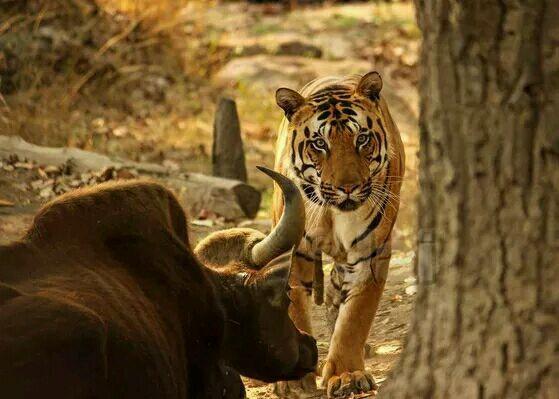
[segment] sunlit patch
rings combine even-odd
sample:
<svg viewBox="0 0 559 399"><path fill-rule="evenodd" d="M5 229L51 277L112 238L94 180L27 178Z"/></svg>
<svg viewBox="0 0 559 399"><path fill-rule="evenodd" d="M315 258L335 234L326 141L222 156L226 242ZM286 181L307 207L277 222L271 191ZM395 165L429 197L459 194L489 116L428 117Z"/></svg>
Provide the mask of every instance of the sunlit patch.
<svg viewBox="0 0 559 399"><path fill-rule="evenodd" d="M375 354L380 355L392 355L397 354L401 352L402 348L401 344L398 342L392 342L382 345L378 346L375 350Z"/></svg>

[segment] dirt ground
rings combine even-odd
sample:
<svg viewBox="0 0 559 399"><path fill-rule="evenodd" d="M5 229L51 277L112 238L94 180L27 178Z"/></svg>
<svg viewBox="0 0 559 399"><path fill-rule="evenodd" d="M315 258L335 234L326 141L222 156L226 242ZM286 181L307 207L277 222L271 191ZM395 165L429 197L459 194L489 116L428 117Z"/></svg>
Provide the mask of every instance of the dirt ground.
<svg viewBox="0 0 559 399"><path fill-rule="evenodd" d="M178 13L184 16L185 32L190 32L195 21L198 38L215 58L211 73L206 82L212 88L194 89L188 99L197 111L187 115L143 112L145 106L131 117L98 107L93 110L73 110L71 115L87 115L88 119L79 123L87 139L77 140L69 130L65 143L96 151L125 156L142 161L160 162L181 170L209 173L213 110L218 95L229 95L237 101L245 147L250 182L264 192L262 208L258 215L258 219L267 220L270 202L270 183L255 171L254 165L273 165L273 145L281 114L274 102L273 93L278 87L285 86L296 89L317 76L368 72L377 69L384 79L383 94L401 131L406 150L406 177L402 191L400 212L393 236L393 255L386 287L368 343L366 363L379 383L385 380L398 358L409 323L415 292L413 273L414 246L416 229L417 159L418 148L416 67L419 38L412 2L371 2L301 8L289 13L273 5L251 5L240 2L217 2L210 8L190 7ZM22 233L39 205L48 198L40 196L40 190L31 190L31 183L37 179L33 171L0 167L0 243L6 243ZM327 352L330 334L325 322L325 308L313 307L314 334L318 341L321 361ZM271 386L247 381L248 398L273 398ZM43 136L35 142L48 145L60 145L60 141L51 142L48 136ZM4 97L8 104L16 104L16 95Z"/></svg>

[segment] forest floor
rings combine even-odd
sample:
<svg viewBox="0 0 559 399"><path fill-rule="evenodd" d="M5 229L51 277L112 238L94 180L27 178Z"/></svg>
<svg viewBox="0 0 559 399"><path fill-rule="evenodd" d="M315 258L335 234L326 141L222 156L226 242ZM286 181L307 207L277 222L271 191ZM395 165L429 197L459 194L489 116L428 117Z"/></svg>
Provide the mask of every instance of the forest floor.
<svg viewBox="0 0 559 399"><path fill-rule="evenodd" d="M274 91L282 85L296 89L318 76L368 72L374 69L380 72L384 81L383 92L401 132L406 150L406 176L401 196L401 209L393 236L394 251L386 287L368 343L366 366L372 370L377 382L382 383L397 360L407 331L415 293L413 266L416 230L417 160L418 143L416 71L419 37L411 2L373 2L303 8L288 12L275 5L251 5L240 2L226 2L209 8L189 7L181 13L183 28L177 37L190 44L179 48L183 53L183 72L192 78L178 91L175 76L150 77L149 84L130 83L145 91L122 89L124 106L96 100L100 95L84 81L82 99L69 105L63 101L54 115L51 107L52 87L40 94L36 88L0 95L0 134L17 134L32 142L44 145L71 146L130 158L140 161L159 162L176 169L209 173L213 115L217 99L224 94L235 98L240 116L250 182L265 193L258 219L269 219L270 183L255 171L254 165L273 165L273 147L281 113L274 101ZM50 197L31 187L38 176L23 167L10 168L5 162L0 168L0 243L8 242L22 233L36 207ZM330 331L325 324L324 307L313 307L314 334L318 341L321 359L327 354ZM273 398L271 386L247 381L248 398ZM49 34L53 42L67 40L52 30L46 33L37 28L38 34ZM119 71L135 76L132 68L120 67ZM205 72L194 71L197 63L205 66ZM29 100L38 103L30 109Z"/></svg>

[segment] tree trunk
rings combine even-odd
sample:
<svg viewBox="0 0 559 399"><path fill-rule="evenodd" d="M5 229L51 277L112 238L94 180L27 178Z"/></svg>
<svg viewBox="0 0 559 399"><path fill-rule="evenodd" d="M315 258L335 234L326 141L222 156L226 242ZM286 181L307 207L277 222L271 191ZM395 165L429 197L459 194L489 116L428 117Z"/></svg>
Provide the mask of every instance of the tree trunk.
<svg viewBox="0 0 559 399"><path fill-rule="evenodd" d="M400 363L379 393L381 398L559 398L559 118L559 5L557 1L484 1L416 0L419 24L423 33L420 138L420 181L422 193L420 203L420 232L418 272L420 287L414 318Z"/></svg>

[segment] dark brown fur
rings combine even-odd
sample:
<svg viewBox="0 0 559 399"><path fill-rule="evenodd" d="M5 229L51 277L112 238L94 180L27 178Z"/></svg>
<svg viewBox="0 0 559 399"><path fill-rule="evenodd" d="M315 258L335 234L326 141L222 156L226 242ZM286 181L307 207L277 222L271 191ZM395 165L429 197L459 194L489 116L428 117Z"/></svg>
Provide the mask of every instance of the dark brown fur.
<svg viewBox="0 0 559 399"><path fill-rule="evenodd" d="M132 182L123 184L110 184L65 195L45 206L38 214L29 230L22 240L0 248L0 393L7 398L54 397L58 398L240 398L245 392L238 374L226 365L223 348L226 340L236 338L227 335L225 321L229 316L222 304L228 297L213 271L201 265L191 251L188 240L185 214L173 195L159 184L146 182Z"/></svg>

